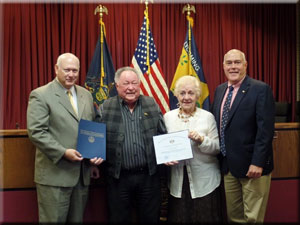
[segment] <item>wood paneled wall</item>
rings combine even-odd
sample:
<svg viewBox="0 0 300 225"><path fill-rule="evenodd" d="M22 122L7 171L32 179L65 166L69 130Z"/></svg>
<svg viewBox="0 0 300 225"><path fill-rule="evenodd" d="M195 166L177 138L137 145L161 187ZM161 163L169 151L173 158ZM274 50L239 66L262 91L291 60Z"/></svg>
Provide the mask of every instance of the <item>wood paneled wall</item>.
<svg viewBox="0 0 300 225"><path fill-rule="evenodd" d="M300 123L276 123L275 126L275 132L273 142L274 164L274 169L272 174L272 178L291 178L300 177L300 145L299 141L300 137Z"/></svg>
<svg viewBox="0 0 300 225"><path fill-rule="evenodd" d="M33 181L34 173L34 168L35 148L28 138L27 130L0 130L0 174L2 178L0 181L0 188L6 189L21 188L31 188L36 186ZM275 123L275 132L273 144L274 154L274 170L272 174L272 178L291 178L300 177L300 151L299 149L300 145L299 141L300 137L300 123Z"/></svg>

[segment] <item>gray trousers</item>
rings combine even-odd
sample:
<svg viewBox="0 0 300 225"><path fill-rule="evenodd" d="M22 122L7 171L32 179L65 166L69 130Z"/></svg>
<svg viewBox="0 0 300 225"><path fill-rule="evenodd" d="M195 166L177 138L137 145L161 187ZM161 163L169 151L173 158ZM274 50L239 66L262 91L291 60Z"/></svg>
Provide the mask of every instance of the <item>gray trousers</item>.
<svg viewBox="0 0 300 225"><path fill-rule="evenodd" d="M73 223L83 223L83 218L84 212L88 197L88 186L83 186L80 181L76 186L72 187L61 187L49 186L40 184L36 184L38 201L39 219L39 223L64 223L68 222Z"/></svg>

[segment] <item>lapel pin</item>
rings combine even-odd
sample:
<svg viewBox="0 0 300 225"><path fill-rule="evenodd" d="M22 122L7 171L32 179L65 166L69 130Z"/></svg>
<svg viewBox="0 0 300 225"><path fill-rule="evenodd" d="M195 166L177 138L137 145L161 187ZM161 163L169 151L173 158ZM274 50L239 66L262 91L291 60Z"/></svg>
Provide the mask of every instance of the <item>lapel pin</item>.
<svg viewBox="0 0 300 225"><path fill-rule="evenodd" d="M242 93L245 93L247 91L243 90L242 89Z"/></svg>
<svg viewBox="0 0 300 225"><path fill-rule="evenodd" d="M148 116L148 113L146 112L143 114L146 116Z"/></svg>

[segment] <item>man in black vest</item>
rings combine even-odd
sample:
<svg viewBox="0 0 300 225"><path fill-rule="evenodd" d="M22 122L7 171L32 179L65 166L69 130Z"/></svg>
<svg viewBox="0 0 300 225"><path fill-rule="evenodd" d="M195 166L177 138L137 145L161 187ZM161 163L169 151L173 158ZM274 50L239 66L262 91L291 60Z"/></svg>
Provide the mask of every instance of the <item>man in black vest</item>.
<svg viewBox="0 0 300 225"><path fill-rule="evenodd" d="M161 111L159 107L151 97L140 95L140 79L135 69L130 67L124 67L116 71L115 80L118 96L107 99L100 107L99 113L100 117L100 122L106 123L107 127L107 157L106 161L108 205L109 211L109 222L119 223L128 222L132 222L131 217L132 202L136 202L137 216L138 222L155 223L159 222L160 206L161 201L160 190L160 177L156 160L153 141L153 136L166 133L166 129Z"/></svg>

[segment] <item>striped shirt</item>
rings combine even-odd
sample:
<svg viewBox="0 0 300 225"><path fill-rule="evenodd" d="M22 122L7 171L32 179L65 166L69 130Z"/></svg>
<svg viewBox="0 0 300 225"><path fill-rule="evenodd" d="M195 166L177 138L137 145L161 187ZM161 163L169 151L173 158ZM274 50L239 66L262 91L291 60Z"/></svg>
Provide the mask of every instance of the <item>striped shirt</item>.
<svg viewBox="0 0 300 225"><path fill-rule="evenodd" d="M125 126L125 138L123 147L122 152L122 169L134 169L147 166L146 154L145 152L143 136L142 131L142 109L141 105L138 100L134 109L132 113L130 111L126 103L122 100L120 103L121 107L122 118Z"/></svg>

